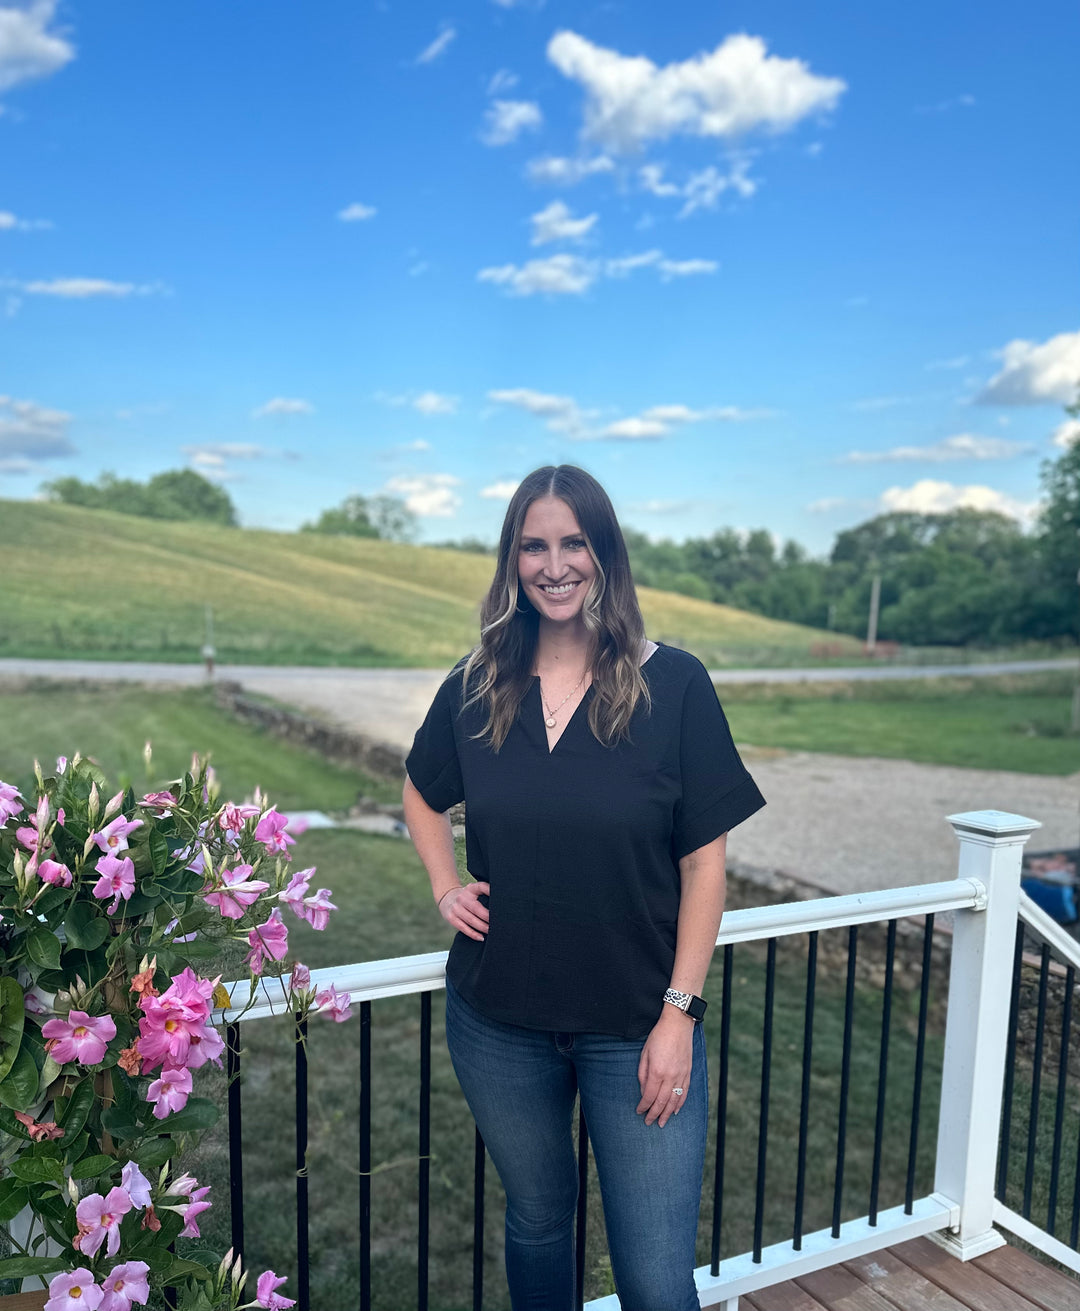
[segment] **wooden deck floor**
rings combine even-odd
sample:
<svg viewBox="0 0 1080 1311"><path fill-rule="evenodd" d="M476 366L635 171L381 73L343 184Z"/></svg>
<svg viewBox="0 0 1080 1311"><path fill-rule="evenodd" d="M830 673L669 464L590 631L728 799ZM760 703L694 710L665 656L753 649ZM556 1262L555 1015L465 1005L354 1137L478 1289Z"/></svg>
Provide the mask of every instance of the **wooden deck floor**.
<svg viewBox="0 0 1080 1311"><path fill-rule="evenodd" d="M1080 1311L1080 1280L1042 1264L1015 1247L1005 1246L969 1262L960 1262L928 1239L921 1238L741 1297L739 1303L757 1311Z"/></svg>

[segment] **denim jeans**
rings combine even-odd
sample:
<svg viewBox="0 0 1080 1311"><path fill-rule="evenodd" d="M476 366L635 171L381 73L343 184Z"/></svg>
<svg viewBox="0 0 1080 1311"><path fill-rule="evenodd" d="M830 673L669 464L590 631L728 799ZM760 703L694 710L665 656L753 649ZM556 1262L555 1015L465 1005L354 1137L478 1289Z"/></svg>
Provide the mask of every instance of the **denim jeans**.
<svg viewBox="0 0 1080 1311"><path fill-rule="evenodd" d="M574 1223L577 1198L577 1168L572 1139L573 1103L579 1092L599 1176L612 1267L622 1311L699 1311L693 1272L706 1136L708 1096L704 1037L700 1025L695 1027L692 1075L684 1106L662 1129L635 1112L641 1095L636 1072L644 1040L534 1030L492 1021L470 1005L447 983L446 1038L455 1071L506 1192L506 1267L513 1311L574 1311Z"/></svg>

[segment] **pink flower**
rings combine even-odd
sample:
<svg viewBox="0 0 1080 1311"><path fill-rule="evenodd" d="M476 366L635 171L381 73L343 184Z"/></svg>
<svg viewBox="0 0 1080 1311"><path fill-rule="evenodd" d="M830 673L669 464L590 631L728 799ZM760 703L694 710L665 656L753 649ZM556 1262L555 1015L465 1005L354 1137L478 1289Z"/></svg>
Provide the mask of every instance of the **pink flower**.
<svg viewBox="0 0 1080 1311"><path fill-rule="evenodd" d="M143 1208L151 1203L151 1185L134 1161L128 1161L123 1168L122 1172L121 1185L129 1194L133 1203L136 1207Z"/></svg>
<svg viewBox="0 0 1080 1311"><path fill-rule="evenodd" d="M23 810L21 795L15 787L0 781L0 825L6 824L7 819L17 814Z"/></svg>
<svg viewBox="0 0 1080 1311"><path fill-rule="evenodd" d="M259 1276L257 1283L256 1300L256 1305L269 1311L282 1311L295 1305L295 1300L286 1298L273 1291L286 1282L286 1277L279 1277L273 1270L268 1270Z"/></svg>
<svg viewBox="0 0 1080 1311"><path fill-rule="evenodd" d="M224 917L236 920L242 918L245 909L257 901L262 892L268 891L269 886L266 882L259 880L251 880L247 877L252 873L252 865L239 864L230 870L224 870L221 876L222 886L204 896L204 901L211 906L216 906Z"/></svg>
<svg viewBox="0 0 1080 1311"><path fill-rule="evenodd" d="M67 768L68 758L62 755L57 757L55 769L57 774L63 774Z"/></svg>
<svg viewBox="0 0 1080 1311"><path fill-rule="evenodd" d="M226 1045L213 1024L207 1023L203 1030L191 1034L185 1065L189 1070L200 1068L208 1062L213 1061L219 1065Z"/></svg>
<svg viewBox="0 0 1080 1311"><path fill-rule="evenodd" d="M159 998L145 994L138 1002L144 1014L140 1020L139 1053L145 1062L144 1070L148 1071L162 1064L173 1068L191 1064L190 1053L193 1039L209 1040L208 1054L202 1056L199 1065L213 1057L214 1032L209 1025L210 1003L215 982L200 978L188 967L175 978L168 989Z"/></svg>
<svg viewBox="0 0 1080 1311"><path fill-rule="evenodd" d="M260 807L249 803L237 804L230 802L225 804L218 818L218 825L226 834L229 840L235 842L245 825L247 819L260 814Z"/></svg>
<svg viewBox="0 0 1080 1311"><path fill-rule="evenodd" d="M95 865L96 872L101 876L93 889L93 895L103 899L111 895L113 900L110 906L106 908L109 915L115 913L121 898L129 900L135 888L135 875L133 861L128 857L118 857L109 853L99 858Z"/></svg>
<svg viewBox="0 0 1080 1311"><path fill-rule="evenodd" d="M170 1206L166 1208L180 1214L186 1223L179 1236L185 1237L201 1237L197 1217L213 1205L206 1199L211 1186L197 1187L197 1180L186 1174L176 1179L169 1187L170 1195L186 1195L189 1200L187 1205Z"/></svg>
<svg viewBox="0 0 1080 1311"><path fill-rule="evenodd" d="M351 1017L350 1002L352 997L347 993L343 995L338 994L333 984L326 989L318 992L315 999L321 1013L339 1023L343 1022Z"/></svg>
<svg viewBox="0 0 1080 1311"><path fill-rule="evenodd" d="M177 800L171 792L164 791L146 793L140 800L139 804L145 808L155 809L155 818L163 818L168 814L171 808L176 806Z"/></svg>
<svg viewBox="0 0 1080 1311"><path fill-rule="evenodd" d="M117 1035L115 1023L110 1016L91 1017L85 1012L72 1009L66 1019L56 1018L47 1021L42 1028L43 1037L47 1040L47 1048L58 1064L63 1065L73 1060L83 1065L95 1065L104 1058L107 1044Z"/></svg>
<svg viewBox="0 0 1080 1311"><path fill-rule="evenodd" d="M53 1122L35 1122L31 1115L21 1112L15 1111L14 1116L26 1128L32 1142L48 1141L63 1138L66 1131Z"/></svg>
<svg viewBox="0 0 1080 1311"><path fill-rule="evenodd" d="M318 931L324 930L328 924L330 912L337 909L336 905L329 900L331 893L328 888L320 888L316 894L305 898L303 902L302 916Z"/></svg>
<svg viewBox="0 0 1080 1311"><path fill-rule="evenodd" d="M46 858L38 864L37 872L42 880L57 886L68 887L72 886L72 874L66 865Z"/></svg>
<svg viewBox="0 0 1080 1311"><path fill-rule="evenodd" d="M49 1289L50 1296L43 1311L97 1311L101 1306L104 1292L94 1281L91 1271L84 1267L79 1267L71 1272L58 1275L50 1281Z"/></svg>
<svg viewBox="0 0 1080 1311"><path fill-rule="evenodd" d="M255 838L271 852L286 854L289 846L296 840L285 831L289 822L288 818L280 814L273 807L262 815L255 829Z"/></svg>
<svg viewBox="0 0 1080 1311"><path fill-rule="evenodd" d="M97 1192L81 1200L76 1208L78 1231L73 1244L84 1256L93 1256L105 1241L107 1256L115 1256L120 1244L119 1224L123 1216L132 1209L132 1199L123 1187L113 1187L105 1198Z"/></svg>
<svg viewBox="0 0 1080 1311"><path fill-rule="evenodd" d="M184 1107L192 1091L192 1077L189 1069L169 1067L162 1070L160 1077L150 1084L146 1099L156 1103L153 1113L155 1118L162 1119Z"/></svg>
<svg viewBox="0 0 1080 1311"><path fill-rule="evenodd" d="M288 905L299 918L305 918L302 906L304 898L308 895L311 876L315 873L315 867L294 872L287 886L278 895L278 899Z"/></svg>
<svg viewBox="0 0 1080 1311"><path fill-rule="evenodd" d="M144 823L143 819L127 820L121 815L115 818L100 831L91 835L91 839L106 855L128 849L129 845L127 838L129 833Z"/></svg>
<svg viewBox="0 0 1080 1311"><path fill-rule="evenodd" d="M290 987L295 992L305 992L310 990L311 984L310 970L304 965L298 962L293 967L290 979Z"/></svg>
<svg viewBox="0 0 1080 1311"><path fill-rule="evenodd" d="M144 1306L149 1297L148 1273L150 1267L143 1261L129 1261L114 1267L103 1282L104 1296L100 1306L100 1311L128 1311L134 1302Z"/></svg>
<svg viewBox="0 0 1080 1311"><path fill-rule="evenodd" d="M275 909L263 925L250 931L248 938L251 950L245 959L251 972L256 975L261 975L264 960L283 960L287 953L287 929L283 921L279 910Z"/></svg>
<svg viewBox="0 0 1080 1311"><path fill-rule="evenodd" d="M30 1013L40 1015L53 1013L54 994L47 994L36 988L29 988L24 995L24 1009Z"/></svg>

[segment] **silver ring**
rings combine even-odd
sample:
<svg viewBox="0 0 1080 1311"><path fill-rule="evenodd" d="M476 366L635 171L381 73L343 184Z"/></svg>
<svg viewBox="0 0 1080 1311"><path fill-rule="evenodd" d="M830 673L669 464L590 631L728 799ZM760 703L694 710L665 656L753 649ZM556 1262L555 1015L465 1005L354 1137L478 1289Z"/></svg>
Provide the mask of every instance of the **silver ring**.
<svg viewBox="0 0 1080 1311"><path fill-rule="evenodd" d="M684 1089L680 1087L673 1088L673 1091L676 1096L682 1096L684 1092Z"/></svg>

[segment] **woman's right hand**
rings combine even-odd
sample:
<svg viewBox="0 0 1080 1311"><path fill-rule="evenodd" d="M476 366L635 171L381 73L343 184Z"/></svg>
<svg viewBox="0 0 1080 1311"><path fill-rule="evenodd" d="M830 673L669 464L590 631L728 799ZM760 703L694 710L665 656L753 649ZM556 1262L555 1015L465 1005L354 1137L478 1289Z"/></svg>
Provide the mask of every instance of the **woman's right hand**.
<svg viewBox="0 0 1080 1311"><path fill-rule="evenodd" d="M483 941L489 927L489 914L487 906L481 903L479 897L490 895L490 885L482 880L451 889L442 896L438 903L439 912L449 925L456 930L477 941Z"/></svg>

